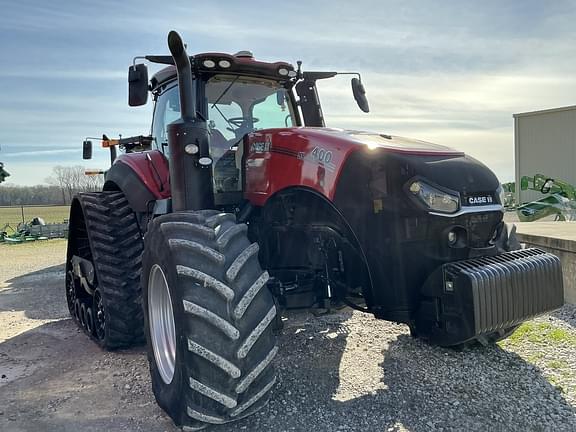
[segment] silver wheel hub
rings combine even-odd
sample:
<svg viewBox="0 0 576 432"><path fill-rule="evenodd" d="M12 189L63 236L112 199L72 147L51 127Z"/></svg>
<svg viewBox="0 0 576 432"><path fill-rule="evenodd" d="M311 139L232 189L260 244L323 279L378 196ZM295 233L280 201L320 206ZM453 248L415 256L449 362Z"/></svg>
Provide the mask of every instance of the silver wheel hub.
<svg viewBox="0 0 576 432"><path fill-rule="evenodd" d="M167 384L171 384L174 374L175 368L176 346L176 340L174 319L172 303L168 284L164 273L159 265L155 264L152 268L150 272L148 284L148 309L150 332L153 351L158 371L163 381Z"/></svg>

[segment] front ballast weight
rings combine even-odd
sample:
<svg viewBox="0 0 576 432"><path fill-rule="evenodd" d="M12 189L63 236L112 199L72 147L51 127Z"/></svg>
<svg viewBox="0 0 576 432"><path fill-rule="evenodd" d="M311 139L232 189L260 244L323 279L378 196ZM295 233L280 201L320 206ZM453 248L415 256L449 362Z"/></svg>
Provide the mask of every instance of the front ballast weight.
<svg viewBox="0 0 576 432"><path fill-rule="evenodd" d="M418 336L440 346L454 346L476 339L480 341L498 339L499 334L507 334L510 329L529 319L563 305L563 283L560 259L554 255L535 248L512 251L494 256L487 256L444 264L429 277L422 290L423 298L416 316L415 329Z"/></svg>

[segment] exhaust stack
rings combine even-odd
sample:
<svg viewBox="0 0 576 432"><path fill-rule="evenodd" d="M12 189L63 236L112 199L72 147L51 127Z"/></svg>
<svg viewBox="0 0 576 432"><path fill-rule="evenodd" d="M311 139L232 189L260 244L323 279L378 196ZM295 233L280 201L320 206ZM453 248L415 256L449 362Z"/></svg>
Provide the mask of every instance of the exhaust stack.
<svg viewBox="0 0 576 432"><path fill-rule="evenodd" d="M168 45L174 61L177 71L179 89L181 116L183 120L196 120L196 113L195 105L196 99L191 70L191 64L182 40L179 34L174 31L170 31L168 38Z"/></svg>
<svg viewBox="0 0 576 432"><path fill-rule="evenodd" d="M192 74L190 58L187 53L180 35L175 31L171 31L168 36L168 45L176 67L178 79L181 117L167 126L172 202L173 211L197 210L214 208L214 195L212 177L212 160L210 156L209 133L206 121L196 115L197 106L196 89ZM197 151L190 151L191 147ZM185 150L188 145L189 151Z"/></svg>

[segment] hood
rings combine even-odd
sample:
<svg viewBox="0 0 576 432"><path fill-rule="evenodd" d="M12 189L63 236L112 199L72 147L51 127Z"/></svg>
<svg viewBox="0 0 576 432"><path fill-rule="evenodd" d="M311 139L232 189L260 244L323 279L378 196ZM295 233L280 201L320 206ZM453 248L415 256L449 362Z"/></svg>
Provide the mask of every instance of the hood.
<svg viewBox="0 0 576 432"><path fill-rule="evenodd" d="M419 155L456 156L461 156L465 153L447 147L432 143L393 135L381 134L363 131L338 129L334 128L317 128L305 127L298 130L299 134L322 140L337 140L356 145L365 146L369 149L376 149L381 148L392 152Z"/></svg>

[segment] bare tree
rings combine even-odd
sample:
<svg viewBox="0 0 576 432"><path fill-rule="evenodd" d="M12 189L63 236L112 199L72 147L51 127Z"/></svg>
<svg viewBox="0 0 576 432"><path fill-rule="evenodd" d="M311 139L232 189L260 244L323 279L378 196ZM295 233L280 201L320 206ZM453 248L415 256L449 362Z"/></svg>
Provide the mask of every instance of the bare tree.
<svg viewBox="0 0 576 432"><path fill-rule="evenodd" d="M62 204L66 204L66 167L60 166L54 166L53 169L53 175L45 179L48 184L56 186L60 188L62 196Z"/></svg>
<svg viewBox="0 0 576 432"><path fill-rule="evenodd" d="M70 203L74 195L79 192L85 192L101 190L104 183L104 175L86 175L84 166L74 166L70 167L58 166L53 167L53 175L46 179L47 183L58 187L61 191L63 204Z"/></svg>

